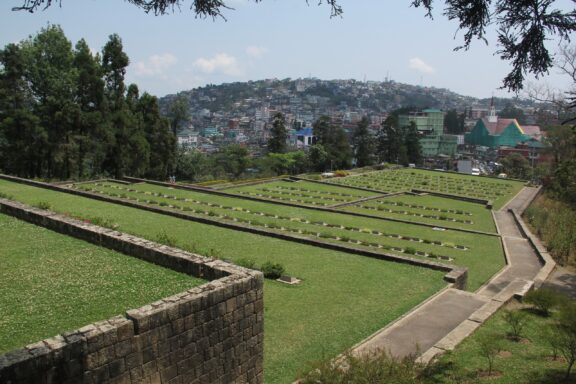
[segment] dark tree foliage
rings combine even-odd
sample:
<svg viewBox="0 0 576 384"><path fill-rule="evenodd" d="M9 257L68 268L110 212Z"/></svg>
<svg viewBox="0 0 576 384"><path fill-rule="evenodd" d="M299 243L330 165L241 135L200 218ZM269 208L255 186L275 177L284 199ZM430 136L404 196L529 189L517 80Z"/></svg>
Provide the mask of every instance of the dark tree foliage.
<svg viewBox="0 0 576 384"><path fill-rule="evenodd" d="M195 13L197 17L211 17L213 18L220 17L224 18L222 11L226 9L234 9L226 5L226 1L220 0L127 0L130 3L135 5L148 13L153 13L157 15L173 12L177 10L181 10L182 6L190 3L189 8ZM12 8L16 11L23 10L33 12L39 9L44 9L49 7L54 4L61 4L63 0L23 0L22 6ZM326 0L325 3L331 7L331 16L340 16L343 12L341 7L336 0ZM257 3L263 0L253 0ZM323 0L319 0L319 4L322 4Z"/></svg>
<svg viewBox="0 0 576 384"><path fill-rule="evenodd" d="M190 116L188 107L188 103L186 98L183 94L179 94L172 103L170 107L169 113L169 117L171 121L172 132L176 136L183 125L187 123L190 119Z"/></svg>
<svg viewBox="0 0 576 384"><path fill-rule="evenodd" d="M498 43L501 48L497 52L501 58L512 63L512 71L503 79L503 87L513 91L518 91L522 89L526 73L531 73L537 77L546 74L553 65L553 60L544 42L554 36L569 42L571 33L576 31L576 10L562 11L553 7L558 0L446 0L444 14L448 19L458 21L460 29L464 31L464 44L455 49L468 49L474 39L478 39L487 43L486 34L488 26L495 26L498 31ZM434 0L413 0L412 5L416 7L423 6L427 11L430 17Z"/></svg>
<svg viewBox="0 0 576 384"><path fill-rule="evenodd" d="M330 166L331 170L338 169L345 169L350 168L351 164L352 156L351 150L347 134L342 127L334 124L328 116L321 116L313 125L313 131L316 143L322 145L327 154L327 162Z"/></svg>
<svg viewBox="0 0 576 384"><path fill-rule="evenodd" d="M287 150L287 144L288 132L285 125L285 119L283 113L277 113L273 116L273 120L270 139L268 141L268 152L273 153L285 153Z"/></svg>
<svg viewBox="0 0 576 384"><path fill-rule="evenodd" d="M383 122L377 134L377 154L379 162L389 162L387 163L397 162L399 145L401 137L399 135L397 116L391 113Z"/></svg>
<svg viewBox="0 0 576 384"><path fill-rule="evenodd" d="M445 132L451 134L460 134L464 133L464 124L465 114L459 114L454 110L450 110L445 114L444 124Z"/></svg>
<svg viewBox="0 0 576 384"><path fill-rule="evenodd" d="M421 164L422 160L422 149L420 143L420 137L415 123L411 122L409 126L404 128L405 132L404 135L404 145L406 148L407 156L409 163L417 164Z"/></svg>
<svg viewBox="0 0 576 384"><path fill-rule="evenodd" d="M362 167L373 164L374 152L374 138L369 129L369 120L367 117L363 117L357 126L353 133L352 140L353 149L357 167Z"/></svg>
<svg viewBox="0 0 576 384"><path fill-rule="evenodd" d="M576 10L565 11L553 8L560 0L444 0L444 16L459 23L459 28L464 34L464 44L455 49L468 49L473 41L477 39L487 43L487 29L493 26L498 32L497 42L500 48L497 52L501 58L511 62L513 70L503 79L503 87L513 91L522 90L525 77L529 72L537 77L546 74L553 64L551 55L544 42L556 37L569 42L571 33L576 32ZM126 0L144 10L158 15L176 11L188 4L197 17L224 17L222 13L223 9L230 9L223 0ZM22 0L22 5L12 10L26 10L31 12L57 4L61 4L62 0ZM331 16L341 16L343 11L337 0L319 0L319 4L326 3L331 9ZM428 16L432 17L433 0L411 0L410 4L415 7L424 7L427 11Z"/></svg>
<svg viewBox="0 0 576 384"><path fill-rule="evenodd" d="M119 37L112 34L101 55L94 56L84 40L79 40L74 49L59 26L48 26L32 37L18 44L10 44L0 51L0 168L5 172L25 177L58 178L62 179L92 177L99 175L113 174L118 177L125 174L164 178L171 172L175 161L175 139L169 128L169 122L160 116L156 98L145 93L141 98L136 86L131 84L126 91L124 75L128 60Z"/></svg>
<svg viewBox="0 0 576 384"><path fill-rule="evenodd" d="M248 151L246 148L237 144L233 144L221 149L215 156L215 164L221 167L228 176L234 179L238 179L246 170L250 163L250 159Z"/></svg>
<svg viewBox="0 0 576 384"><path fill-rule="evenodd" d="M509 102L498 114L499 117L504 118L509 118L516 119L520 125L525 125L527 121L526 122L526 117L522 109L517 108Z"/></svg>

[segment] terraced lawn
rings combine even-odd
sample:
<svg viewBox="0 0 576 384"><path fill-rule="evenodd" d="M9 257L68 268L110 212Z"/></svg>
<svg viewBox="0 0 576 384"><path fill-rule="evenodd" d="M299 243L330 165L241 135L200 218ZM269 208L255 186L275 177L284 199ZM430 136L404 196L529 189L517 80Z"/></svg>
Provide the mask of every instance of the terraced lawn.
<svg viewBox="0 0 576 384"><path fill-rule="evenodd" d="M77 329L96 321L104 320L160 299L187 290L205 281L128 256L27 223L0 213L0 237L2 241L0 251L0 354L54 336L63 332Z"/></svg>
<svg viewBox="0 0 576 384"><path fill-rule="evenodd" d="M265 383L290 383L308 361L335 356L400 316L445 286L442 273L426 269L347 254L198 223L72 195L0 180L0 191L28 204L47 203L56 212L118 224L119 230L154 240L163 235L172 237L180 247L198 249L202 254L212 249L223 258L231 260L252 259L259 265L267 261L279 262L285 266L288 274L301 278L303 282L297 286L288 286L275 281L265 281ZM217 197L208 196L209 200Z"/></svg>
<svg viewBox="0 0 576 384"><path fill-rule="evenodd" d="M110 182L100 182L92 184L82 184L75 187L83 190L108 196L130 200L147 205L160 206L167 210L182 212L194 217L201 217L224 222L237 223L265 230L352 246L356 248L436 260L469 268L469 289L475 290L504 266L504 257L500 239L496 237L451 230L439 230L435 228L335 213L318 211L305 208L291 207L224 196L218 196L192 191L181 190L155 185L143 183L128 185Z"/></svg>
<svg viewBox="0 0 576 384"><path fill-rule="evenodd" d="M302 181L293 182L289 181L275 181L272 182L240 187L226 188L226 192L242 195L298 204L314 206L326 207L358 200L365 198L379 196L376 193L340 187L333 185L324 185L317 183Z"/></svg>
<svg viewBox="0 0 576 384"><path fill-rule="evenodd" d="M396 195L379 199L367 201L341 207L337 210L366 214L386 218L391 218L435 225L440 227L466 229L497 233L491 211L481 204L473 203L452 199L433 196L409 195Z"/></svg>
<svg viewBox="0 0 576 384"><path fill-rule="evenodd" d="M389 193L407 191L414 189L426 191L443 193L480 199L491 200L495 209L499 209L517 193L523 188L524 183L516 181L443 172L407 168L407 169L377 171L338 178L327 179L325 183L340 185L365 188Z"/></svg>

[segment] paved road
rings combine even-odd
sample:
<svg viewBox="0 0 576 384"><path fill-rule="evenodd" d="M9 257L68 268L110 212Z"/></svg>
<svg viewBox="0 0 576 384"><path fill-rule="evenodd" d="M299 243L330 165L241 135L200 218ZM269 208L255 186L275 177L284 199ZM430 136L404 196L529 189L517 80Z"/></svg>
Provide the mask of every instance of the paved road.
<svg viewBox="0 0 576 384"><path fill-rule="evenodd" d="M541 268L541 264L535 252L519 230L511 214L506 210L513 209L521 213L539 190L533 188L526 187L501 210L495 213L495 217L506 248L510 264L505 270L500 273L488 284L475 293L466 292L453 289L447 289L391 326L383 329L371 337L355 349L354 353L362 353L379 350L389 351L393 356L401 357L418 352L424 352L433 346L467 319L478 309L499 293L515 279L532 280ZM570 281L576 288L576 278Z"/></svg>

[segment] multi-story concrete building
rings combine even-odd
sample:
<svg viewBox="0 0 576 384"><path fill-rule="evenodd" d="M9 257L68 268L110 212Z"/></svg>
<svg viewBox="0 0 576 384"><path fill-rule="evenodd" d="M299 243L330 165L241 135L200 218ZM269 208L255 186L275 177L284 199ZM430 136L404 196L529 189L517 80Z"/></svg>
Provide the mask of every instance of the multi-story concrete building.
<svg viewBox="0 0 576 384"><path fill-rule="evenodd" d="M421 136L420 141L423 156L428 157L434 157L440 155L451 156L455 155L457 147L457 136L444 134L444 112L437 109L426 109L419 112L414 112L407 115L399 115L399 127L408 127L412 121L415 123L417 129Z"/></svg>

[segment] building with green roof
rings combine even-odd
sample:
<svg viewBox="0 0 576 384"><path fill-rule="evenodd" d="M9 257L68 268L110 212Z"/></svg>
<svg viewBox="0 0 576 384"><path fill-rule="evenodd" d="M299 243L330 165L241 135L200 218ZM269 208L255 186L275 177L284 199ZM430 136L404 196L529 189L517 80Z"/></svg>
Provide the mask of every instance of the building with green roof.
<svg viewBox="0 0 576 384"><path fill-rule="evenodd" d="M465 134L465 143L469 145L483 146L491 148L508 147L515 147L520 144L535 140L539 142L541 138L540 126L525 125L521 126L516 119L499 118L496 114L494 107L492 105L489 116L479 119L473 129L469 132Z"/></svg>

